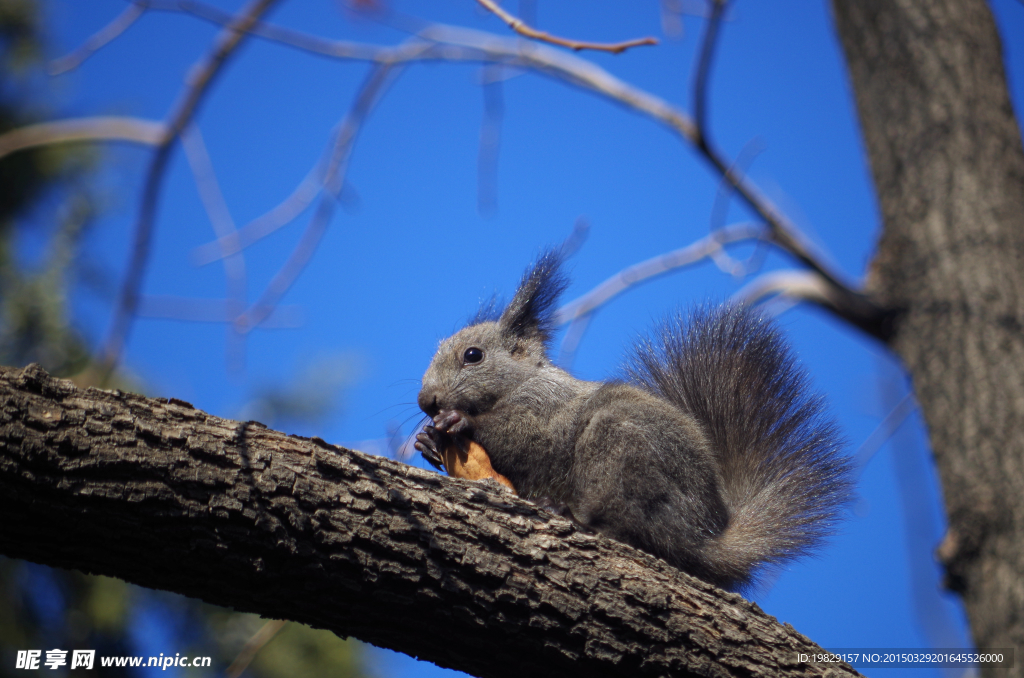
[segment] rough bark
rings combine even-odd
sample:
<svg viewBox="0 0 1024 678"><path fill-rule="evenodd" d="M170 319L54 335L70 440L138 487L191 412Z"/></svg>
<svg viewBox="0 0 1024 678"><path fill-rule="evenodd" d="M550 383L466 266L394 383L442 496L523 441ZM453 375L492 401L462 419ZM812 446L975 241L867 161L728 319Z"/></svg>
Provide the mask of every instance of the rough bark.
<svg viewBox="0 0 1024 678"><path fill-rule="evenodd" d="M938 554L947 571L947 585L962 595L978 647L1024 647L1024 331L1024 151L1006 86L1000 41L990 10L982 0L832 0L836 22L849 67L884 226L868 279L869 293L898 313L890 343L910 372L928 426L948 512L949 529ZM1020 661L1013 675L1024 675Z"/></svg>
<svg viewBox="0 0 1024 678"><path fill-rule="evenodd" d="M821 651L808 639L764 614L756 605L679 572L658 559L608 539L586 533L491 484L452 479L325 443L275 432L255 422L240 423L210 416L183 402L91 389L83 391L32 366L21 370L0 367L0 552L9 556L111 576L272 617L299 621L481 676L565 675L650 676L773 676L826 674L825 666L799 664L795 653ZM844 664L828 668L829 675L858 675Z"/></svg>

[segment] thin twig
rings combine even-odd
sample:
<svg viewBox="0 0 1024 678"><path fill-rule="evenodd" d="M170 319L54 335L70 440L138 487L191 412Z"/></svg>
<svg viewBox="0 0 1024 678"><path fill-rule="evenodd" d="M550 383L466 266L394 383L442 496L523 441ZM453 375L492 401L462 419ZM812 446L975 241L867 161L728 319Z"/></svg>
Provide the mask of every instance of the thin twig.
<svg viewBox="0 0 1024 678"><path fill-rule="evenodd" d="M580 216L575 221L571 232L560 244L559 249L563 257L568 258L574 256L582 246L589 234L590 224L588 220L585 216Z"/></svg>
<svg viewBox="0 0 1024 678"><path fill-rule="evenodd" d="M227 59L243 40L254 23L277 0L251 0L217 36L212 51L193 66L179 102L168 117L164 140L157 149L147 172L139 214L135 227L130 259L109 332L98 354L99 372L102 376L101 385L108 380L120 358L129 333L149 255L156 210L165 170L169 160L173 141L191 119L203 96Z"/></svg>
<svg viewBox="0 0 1024 678"><path fill-rule="evenodd" d="M578 51L587 49L618 54L632 47L658 44L658 39L651 37L630 40L617 43L600 43L579 41L557 37L545 32L533 28L522 20L509 13L492 0L476 0L479 4L496 15L518 34L527 38L572 49Z"/></svg>
<svg viewBox="0 0 1024 678"><path fill-rule="evenodd" d="M725 225L728 213L730 198L735 188L723 178L719 182L714 202L712 207L709 232L713 232ZM764 142L759 137L755 137L746 143L730 167L731 171L738 176L745 176L752 162L765 148Z"/></svg>
<svg viewBox="0 0 1024 678"><path fill-rule="evenodd" d="M570 323L563 337L559 350L557 361L558 366L567 371L570 371L573 365L578 348L586 331L595 315L595 311L586 315L577 318Z"/></svg>
<svg viewBox="0 0 1024 678"><path fill-rule="evenodd" d="M853 467L861 472L877 452L896 432L912 412L917 409L918 404L912 392L908 392L893 408L885 417L852 456Z"/></svg>
<svg viewBox="0 0 1024 678"><path fill-rule="evenodd" d="M133 2L108 24L92 35L79 47L65 56L51 61L48 72L52 75L57 75L67 72L76 68L101 48L120 35L145 13L146 9L143 4Z"/></svg>
<svg viewBox="0 0 1024 678"><path fill-rule="evenodd" d="M834 302L828 283L816 272L804 270L782 270L764 274L747 284L732 296L732 301L750 305L758 303L768 297L775 295L806 301L810 301L825 306L833 306Z"/></svg>
<svg viewBox="0 0 1024 678"><path fill-rule="evenodd" d="M373 61L382 48L376 46L342 41L331 40L287 28L261 22L257 22L248 29L255 36L322 56L334 58ZM232 15L213 6L188 0L136 0L150 10L189 14L205 21L223 26L231 25Z"/></svg>
<svg viewBox="0 0 1024 678"><path fill-rule="evenodd" d="M237 229L226 202L201 133L195 122L190 122L182 131L181 140L201 199L218 242L229 243L233 238L237 241ZM236 252L224 254L222 258L226 282L227 299L232 320L239 318L246 307L247 280L245 261L242 251L238 247ZM240 372L244 365L244 335L238 331L237 321L228 324L228 335L226 344L227 364L232 371Z"/></svg>
<svg viewBox="0 0 1024 678"><path fill-rule="evenodd" d="M191 262L197 266L203 266L238 252L295 220L307 209L322 189L325 169L329 161L330 154L325 154L290 194L273 208L244 225L228 237L209 242L194 248L191 254ZM332 141L331 148L336 145Z"/></svg>
<svg viewBox="0 0 1024 678"><path fill-rule="evenodd" d="M237 321L239 314L235 308L235 300L185 297L168 295L140 295L136 316L140 317L198 323L230 324ZM302 307L297 305L278 305L270 316L260 325L261 329L279 329L300 327L304 322L304 313Z"/></svg>
<svg viewBox="0 0 1024 678"><path fill-rule="evenodd" d="M183 131L181 136L182 144L192 171L199 195L218 239L216 242L228 243L232 238L237 238L237 230L222 192L200 131L194 123L190 123ZM237 312L241 313L245 306L246 272L244 259L236 247L234 251L223 256L226 276L228 283L228 298L238 304Z"/></svg>
<svg viewBox="0 0 1024 678"><path fill-rule="evenodd" d="M239 331L248 332L260 325L272 314L280 300L295 282L310 260L317 249L334 214L336 202L335 196L323 193L318 206L295 248L268 284L259 298L237 319Z"/></svg>
<svg viewBox="0 0 1024 678"><path fill-rule="evenodd" d="M712 9L706 25L694 82L694 117L698 135L697 144L699 148L705 149L707 133L707 94L710 71L715 46L717 42L718 31L726 6L726 0L711 0Z"/></svg>
<svg viewBox="0 0 1024 678"><path fill-rule="evenodd" d="M554 322L559 325L574 321L593 312L629 288L679 268L686 267L709 257L725 244L746 240L765 238L766 232L763 226L747 223L743 223L726 227L687 246L649 259L628 267L601 283L585 294L559 308L555 313Z"/></svg>
<svg viewBox="0 0 1024 678"><path fill-rule="evenodd" d="M712 258L723 249L723 244L751 239L762 240L766 235L766 229L762 226L744 223L725 227L685 247L652 258L626 268L598 285L582 296L564 305L556 313L553 321L557 324L569 324L560 347L558 363L566 369L570 368L579 344L596 311L612 299L630 288L674 270L692 265L707 258Z"/></svg>
<svg viewBox="0 0 1024 678"><path fill-rule="evenodd" d="M283 620L269 620L250 638L231 664L225 671L225 678L238 678L249 665L256 655L287 623Z"/></svg>
<svg viewBox="0 0 1024 678"><path fill-rule="evenodd" d="M158 145L164 142L166 135L166 126L160 122L131 117L109 116L76 118L35 124L14 129L0 135L0 158L17 151L38 146L80 141L119 141L137 143L147 145Z"/></svg>
<svg viewBox="0 0 1024 678"><path fill-rule="evenodd" d="M712 154L709 138L707 116L709 82L712 62L721 23L724 19L727 0L710 0L711 7L707 20L694 81L694 117L697 134L696 146L699 152L708 155ZM758 153L757 140L748 143L730 166L728 172L722 173L711 215L711 232L715 231L725 223L730 198L735 188L729 176L743 177L749 155ZM713 253L711 257L720 270L737 277L745 275L763 259L764 248L759 245L745 263L737 262L723 250Z"/></svg>
<svg viewBox="0 0 1024 678"><path fill-rule="evenodd" d="M332 218L338 195L343 185L352 149L362 124L390 81L394 68L388 65L375 65L357 95L351 110L342 125L323 183L324 189L318 206L299 242L287 260L270 282L260 297L239 320L240 331L246 332L259 325L273 310L279 301L296 280L316 250Z"/></svg>
<svg viewBox="0 0 1024 678"><path fill-rule="evenodd" d="M660 8L661 25L662 31L665 35L673 39L678 40L682 39L684 32L684 24L682 18L682 4L680 0L661 0L659 4Z"/></svg>
<svg viewBox="0 0 1024 678"><path fill-rule="evenodd" d="M745 261L741 262L732 257L723 249L713 255L712 259L720 270L735 277L743 277L758 269L763 262L767 252L764 241L758 241L755 250ZM733 192L733 186L723 177L719 182L711 213L709 232L714 232L723 227L726 222L730 198ZM756 137L745 145L732 165L733 172L743 177L755 156L763 150L763 142Z"/></svg>
<svg viewBox="0 0 1024 678"><path fill-rule="evenodd" d="M484 110L481 124L478 157L478 211L483 215L493 215L497 209L497 175L502 123L504 112L503 87L500 75L502 68L501 64L490 64L483 66L486 72L483 78L482 88L484 103Z"/></svg>

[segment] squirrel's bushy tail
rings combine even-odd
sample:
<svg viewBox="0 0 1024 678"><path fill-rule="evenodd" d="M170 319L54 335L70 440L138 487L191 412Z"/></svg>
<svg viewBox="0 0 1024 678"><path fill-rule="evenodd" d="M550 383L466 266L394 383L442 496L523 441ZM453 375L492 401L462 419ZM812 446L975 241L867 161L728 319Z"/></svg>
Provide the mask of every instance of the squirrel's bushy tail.
<svg viewBox="0 0 1024 678"><path fill-rule="evenodd" d="M850 467L834 422L827 416L822 398L810 390L807 378L773 323L742 306L725 306L694 311L688 318L675 317L663 324L655 335L639 343L626 373L635 384L676 404L702 424L720 460L724 499L730 513L729 527L708 545L710 561L721 564L720 581L749 581L754 570L804 555L834 530L837 515L851 496Z"/></svg>

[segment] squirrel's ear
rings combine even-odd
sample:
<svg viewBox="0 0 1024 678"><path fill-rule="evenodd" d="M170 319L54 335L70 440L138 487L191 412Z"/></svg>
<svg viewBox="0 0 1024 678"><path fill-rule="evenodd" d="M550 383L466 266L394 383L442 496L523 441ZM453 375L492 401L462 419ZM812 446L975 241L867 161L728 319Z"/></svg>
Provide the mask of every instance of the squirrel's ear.
<svg viewBox="0 0 1024 678"><path fill-rule="evenodd" d="M500 319L501 313L501 303L496 295L492 295L490 298L482 302L480 307L472 318L471 317L466 326L476 325L487 321L496 322Z"/></svg>
<svg viewBox="0 0 1024 678"><path fill-rule="evenodd" d="M498 323L503 335L518 339L536 338L546 344L550 338L555 304L568 283L561 271L563 253L559 248L545 252L525 274L514 297L500 317Z"/></svg>

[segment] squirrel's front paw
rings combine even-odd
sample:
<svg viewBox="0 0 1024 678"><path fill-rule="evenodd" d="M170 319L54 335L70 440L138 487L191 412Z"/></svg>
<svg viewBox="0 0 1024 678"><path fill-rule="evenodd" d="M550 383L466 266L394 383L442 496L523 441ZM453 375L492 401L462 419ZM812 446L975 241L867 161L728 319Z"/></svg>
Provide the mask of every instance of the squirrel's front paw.
<svg viewBox="0 0 1024 678"><path fill-rule="evenodd" d="M433 417L434 425L439 431L452 435L468 432L472 428L469 417L465 413L458 410L441 410L438 414Z"/></svg>
<svg viewBox="0 0 1024 678"><path fill-rule="evenodd" d="M445 434L433 426L424 426L423 431L417 434L414 446L421 453L425 460L433 466L437 471L443 471L443 462L441 454L441 450L446 446Z"/></svg>

